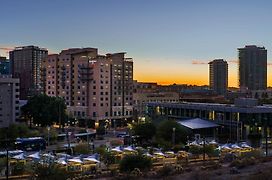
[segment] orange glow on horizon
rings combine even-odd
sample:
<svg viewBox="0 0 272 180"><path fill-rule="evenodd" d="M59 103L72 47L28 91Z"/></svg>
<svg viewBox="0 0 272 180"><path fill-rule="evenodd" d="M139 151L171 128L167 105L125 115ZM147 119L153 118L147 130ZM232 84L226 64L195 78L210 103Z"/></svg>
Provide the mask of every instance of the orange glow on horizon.
<svg viewBox="0 0 272 180"><path fill-rule="evenodd" d="M152 65L149 63L142 65L135 63L134 72L134 79L140 82L154 82L163 85L179 84L198 85L209 85L209 78L208 65L200 65L184 64L175 66L175 65L171 66L164 62L160 66L156 65ZM237 64L229 64L228 72L228 87L238 87L238 68ZM267 70L268 86L272 86L272 72L272 66L268 66Z"/></svg>

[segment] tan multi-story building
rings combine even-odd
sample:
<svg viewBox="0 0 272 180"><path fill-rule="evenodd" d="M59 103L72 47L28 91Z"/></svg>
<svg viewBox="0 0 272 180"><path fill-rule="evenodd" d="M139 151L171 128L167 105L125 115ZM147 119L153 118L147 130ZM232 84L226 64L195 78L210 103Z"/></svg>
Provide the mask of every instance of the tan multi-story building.
<svg viewBox="0 0 272 180"><path fill-rule="evenodd" d="M9 56L11 64L12 73L13 77L18 78L19 78L20 82L20 99L22 100L26 100L31 96L35 94L40 93L41 89L41 80L40 82L41 77L40 74L41 62L47 55L49 50L35 46L24 46L22 47L17 47L12 51L9 52Z"/></svg>
<svg viewBox="0 0 272 180"><path fill-rule="evenodd" d="M19 79L12 78L11 76L7 75L6 76L2 75L0 77L0 128L4 127L8 127L11 124L15 123L15 122L19 115Z"/></svg>
<svg viewBox="0 0 272 180"><path fill-rule="evenodd" d="M84 118L98 121L101 120L122 120L132 118L133 88L133 61L129 58L125 58L125 53L119 53L102 55L98 55L97 49L93 48L77 48L73 49L64 50L59 54L53 54L44 59L42 65L42 79L44 91L47 95L63 97L65 99L70 115L79 118Z"/></svg>

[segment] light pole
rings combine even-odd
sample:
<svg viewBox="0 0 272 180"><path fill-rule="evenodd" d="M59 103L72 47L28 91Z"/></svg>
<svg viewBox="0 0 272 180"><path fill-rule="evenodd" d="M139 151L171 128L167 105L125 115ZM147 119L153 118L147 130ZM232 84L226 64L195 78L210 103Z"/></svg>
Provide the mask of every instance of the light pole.
<svg viewBox="0 0 272 180"><path fill-rule="evenodd" d="M175 144L175 132L176 128L174 126L173 128L172 131L173 129L172 136L172 141L174 147Z"/></svg>
<svg viewBox="0 0 272 180"><path fill-rule="evenodd" d="M265 148L266 152L266 156L268 156L268 134L267 130L268 124L267 118L264 118L265 122L265 136L266 140L265 138L266 147Z"/></svg>
<svg viewBox="0 0 272 180"><path fill-rule="evenodd" d="M114 119L113 121L114 125L114 137L116 133L116 120Z"/></svg>
<svg viewBox="0 0 272 180"><path fill-rule="evenodd" d="M48 134L48 138L47 143L48 141L48 146L51 144L49 143L50 137L50 126L47 127Z"/></svg>

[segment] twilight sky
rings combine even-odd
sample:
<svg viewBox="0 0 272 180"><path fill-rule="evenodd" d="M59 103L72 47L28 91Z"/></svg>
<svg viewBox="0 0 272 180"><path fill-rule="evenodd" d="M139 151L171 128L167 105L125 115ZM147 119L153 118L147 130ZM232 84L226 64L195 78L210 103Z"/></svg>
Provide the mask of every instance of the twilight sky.
<svg viewBox="0 0 272 180"><path fill-rule="evenodd" d="M150 81L165 84L175 83L202 84L208 84L208 67L207 62L216 58L226 59L229 63L229 86L237 86L237 76L238 72L237 61L237 48L249 44L255 44L259 46L265 46L268 50L268 62L272 63L271 55L272 45L272 25L271 21L272 13L272 0L229 0L225 1L215 0L90 0L46 0L42 1L32 0L0 0L1 13L0 26L0 48L27 45L33 45L48 48L50 52L56 53L63 49L74 47L98 47L101 54L111 52L126 51L128 57L134 58L134 79L141 81ZM272 86L272 66L268 66L268 77L269 85ZM0 55L7 55L4 50L0 50Z"/></svg>

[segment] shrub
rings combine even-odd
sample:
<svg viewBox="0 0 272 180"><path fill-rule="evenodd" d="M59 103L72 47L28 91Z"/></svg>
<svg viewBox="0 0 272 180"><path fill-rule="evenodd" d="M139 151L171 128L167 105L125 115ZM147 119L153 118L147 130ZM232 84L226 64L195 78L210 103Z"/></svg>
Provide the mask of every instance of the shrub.
<svg viewBox="0 0 272 180"><path fill-rule="evenodd" d="M88 145L89 144L81 143L77 145L74 147L74 153L79 154L89 154L91 151Z"/></svg>
<svg viewBox="0 0 272 180"><path fill-rule="evenodd" d="M151 168L152 164L151 160L148 158L138 155L128 155L123 158L120 163L120 171L123 172L130 172L136 168L137 168L142 171L149 170Z"/></svg>
<svg viewBox="0 0 272 180"><path fill-rule="evenodd" d="M230 167L236 167L240 169L251 165L255 165L256 163L256 159L253 157L248 158L238 159L231 162Z"/></svg>
<svg viewBox="0 0 272 180"><path fill-rule="evenodd" d="M160 177L165 177L166 176L173 175L175 172L175 170L173 166L169 165L166 165L164 166L157 171L157 175Z"/></svg>
<svg viewBox="0 0 272 180"><path fill-rule="evenodd" d="M49 165L36 164L34 167L34 173L36 177L36 179L41 180L65 180L67 179L72 176L64 169L59 166L58 166L54 164L47 166Z"/></svg>
<svg viewBox="0 0 272 180"><path fill-rule="evenodd" d="M256 159L261 157L261 151L257 149L255 149L249 152L242 153L241 156L243 158L247 158L252 157L256 158Z"/></svg>
<svg viewBox="0 0 272 180"><path fill-rule="evenodd" d="M189 152L193 154L201 154L202 152L202 148L199 146L197 146L193 145L189 147Z"/></svg>

